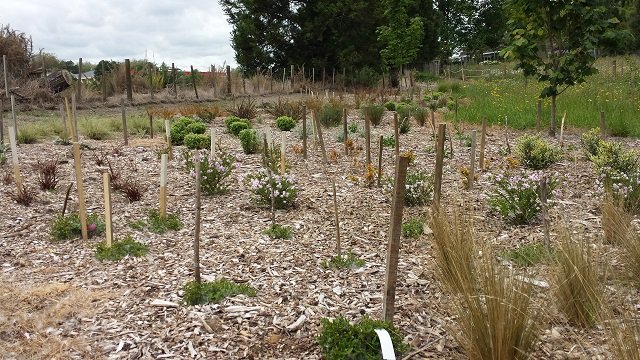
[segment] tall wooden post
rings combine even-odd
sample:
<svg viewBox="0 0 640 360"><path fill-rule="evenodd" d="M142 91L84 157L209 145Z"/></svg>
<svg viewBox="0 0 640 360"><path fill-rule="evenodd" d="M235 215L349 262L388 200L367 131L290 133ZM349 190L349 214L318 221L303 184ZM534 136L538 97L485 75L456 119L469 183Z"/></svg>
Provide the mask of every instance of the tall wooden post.
<svg viewBox="0 0 640 360"><path fill-rule="evenodd" d="M76 187L78 192L79 210L79 214L81 225L81 232L83 241L88 239L87 223L87 219L85 199L81 161L80 144L77 142L73 142L73 150L75 170L76 180Z"/></svg>
<svg viewBox="0 0 640 360"><path fill-rule="evenodd" d="M536 130L540 130L542 126L542 99L538 99L537 101L536 114Z"/></svg>
<svg viewBox="0 0 640 360"><path fill-rule="evenodd" d="M441 191L443 171L444 153L444 148L446 128L446 123L440 123L438 127L437 143L436 150L436 159L434 175L434 191L433 202L434 208L438 208L440 203L441 197Z"/></svg>
<svg viewBox="0 0 640 360"><path fill-rule="evenodd" d="M72 115L69 106L69 102L67 97L65 97L65 103L66 117L68 133L67 132L68 137L67 140L71 140L76 141L74 128L72 120Z"/></svg>
<svg viewBox="0 0 640 360"><path fill-rule="evenodd" d="M383 298L383 321L393 322L393 318L395 310L395 297L397 277L397 270L399 258L400 239L401 233L407 170L409 159L405 156L400 156L396 158L396 166L392 205L391 216L391 223L389 235L389 242L386 259L386 265L385 284Z"/></svg>
<svg viewBox="0 0 640 360"><path fill-rule="evenodd" d="M149 61L147 64L148 71L149 85L150 96L152 100L155 96L154 93L153 73L153 66Z"/></svg>
<svg viewBox="0 0 640 360"><path fill-rule="evenodd" d="M166 141L169 154L168 158L171 160L173 159L173 155L171 137L171 123L169 119L165 119L165 127Z"/></svg>
<svg viewBox="0 0 640 360"><path fill-rule="evenodd" d="M19 165L17 151L17 147L16 134L15 127L9 125L8 130L11 149L12 155L12 162L14 174L15 182L17 189L17 193L19 194L23 191L22 180Z"/></svg>
<svg viewBox="0 0 640 360"><path fill-rule="evenodd" d="M348 134L347 115L347 110L345 107L343 110L343 134L344 142L345 154L348 154Z"/></svg>
<svg viewBox="0 0 640 360"><path fill-rule="evenodd" d="M335 180L332 176L331 181L332 183L333 199L334 215L336 227L336 252L338 257L342 257L341 246L340 228L339 221L339 217L337 205L337 196L336 191Z"/></svg>
<svg viewBox="0 0 640 360"><path fill-rule="evenodd" d="M9 98L9 89L8 80L7 73L8 75L7 62L7 56L5 55L3 55L3 71L4 77L5 93L5 97L8 98Z"/></svg>
<svg viewBox="0 0 640 360"><path fill-rule="evenodd" d="M468 189L470 190L473 188L475 179L476 159L476 148L477 130L472 130L471 137L471 146L470 165L468 181Z"/></svg>
<svg viewBox="0 0 640 360"><path fill-rule="evenodd" d="M379 187L381 186L382 166L383 143L383 135L380 135L379 139L379 143L378 162L378 167L377 186Z"/></svg>
<svg viewBox="0 0 640 360"><path fill-rule="evenodd" d="M230 96L232 95L232 89L231 72L230 65L227 65L226 67L227 85L226 83L227 91L227 95Z"/></svg>
<svg viewBox="0 0 640 360"><path fill-rule="evenodd" d="M543 176L540 182L539 190L540 192L540 198L542 205L543 230L544 236L544 243L546 248L550 250L550 223L547 212L547 199L548 185L546 176Z"/></svg>
<svg viewBox="0 0 640 360"><path fill-rule="evenodd" d="M160 179L159 202L159 211L161 219L165 219L167 214L167 196L166 192L167 174L167 154L161 154L161 168Z"/></svg>
<svg viewBox="0 0 640 360"><path fill-rule="evenodd" d="M121 99L121 109L122 121L123 133L124 145L128 147L128 134L126 118L126 114L125 103L124 99Z"/></svg>
<svg viewBox="0 0 640 360"><path fill-rule="evenodd" d="M291 65L290 68L290 73L291 77L290 81L291 85L291 91L293 91L294 85L294 65Z"/></svg>
<svg viewBox="0 0 640 360"><path fill-rule="evenodd" d="M78 77L77 96L77 101L80 102L82 98L82 74L83 76L82 67L82 58L79 58L78 67Z"/></svg>
<svg viewBox="0 0 640 360"><path fill-rule="evenodd" d="M486 138L487 118L483 116L482 122L481 135L480 144L479 165L479 169L484 171L485 167L485 154Z"/></svg>
<svg viewBox="0 0 640 360"><path fill-rule="evenodd" d="M172 63L172 82L174 97L175 98L177 99L177 75L175 65L176 64Z"/></svg>
<svg viewBox="0 0 640 360"><path fill-rule="evenodd" d="M105 212L105 233L106 237L105 240L107 247L111 247L113 239L112 224L112 212L111 203L110 180L110 176L108 172L104 172L103 175L104 202Z"/></svg>
<svg viewBox="0 0 640 360"><path fill-rule="evenodd" d="M210 130L210 140L211 138L210 145L210 155L212 159L214 158L215 154L215 149L216 139L215 128L212 127Z"/></svg>
<svg viewBox="0 0 640 360"><path fill-rule="evenodd" d="M150 138L153 139L154 137L153 117L152 113L148 111L147 112L149 120L150 132Z"/></svg>
<svg viewBox="0 0 640 360"><path fill-rule="evenodd" d="M191 78L195 94L197 100L198 99L199 99L196 83L196 80L194 70L192 65L190 66L191 72Z"/></svg>
<svg viewBox="0 0 640 360"><path fill-rule="evenodd" d="M286 168L286 142L285 131L281 132L281 148L280 155L281 171L281 175L285 176Z"/></svg>
<svg viewBox="0 0 640 360"><path fill-rule="evenodd" d="M600 111L600 128L601 136L604 140L605 139L607 138L607 131L606 124L605 113L604 111Z"/></svg>
<svg viewBox="0 0 640 360"><path fill-rule="evenodd" d="M315 127L315 132L316 132L321 149L323 161L324 166L328 163L327 159L326 150L324 144L322 133L321 125L317 119L317 115L314 110L313 116Z"/></svg>
<svg viewBox="0 0 640 360"><path fill-rule="evenodd" d="M195 282L200 283L201 281L199 254L200 226L201 214L201 166L199 158L195 163L195 171L196 175L195 184L196 191L195 196L195 225L194 248L194 255L193 262Z"/></svg>
<svg viewBox="0 0 640 360"><path fill-rule="evenodd" d="M4 124L3 120L4 106L4 100L2 99L0 99L0 145L3 145L4 143Z"/></svg>
<svg viewBox="0 0 640 360"><path fill-rule="evenodd" d="M102 94L102 98L103 102L106 102L107 96L107 79L105 71L105 67L104 62L101 62L101 80Z"/></svg>
<svg viewBox="0 0 640 360"><path fill-rule="evenodd" d="M371 164L371 139L370 124L370 120L369 116L364 116L365 126L365 143L366 151L365 149L366 157L366 164L367 166Z"/></svg>
<svg viewBox="0 0 640 360"><path fill-rule="evenodd" d="M307 116L306 105L302 105L302 122L303 130L302 128L303 146L303 157L306 161L307 157Z"/></svg>
<svg viewBox="0 0 640 360"><path fill-rule="evenodd" d="M394 126L395 146L395 156L398 157L399 155L399 129L398 116L397 112L394 112Z"/></svg>
<svg viewBox="0 0 640 360"><path fill-rule="evenodd" d="M75 141L79 141L78 125L77 108L77 104L76 93L71 92L71 111L73 123L73 134Z"/></svg>
<svg viewBox="0 0 640 360"><path fill-rule="evenodd" d="M133 101L132 94L132 81L131 76L130 61L129 59L125 59L125 77L126 87L127 99L130 103L131 102Z"/></svg>

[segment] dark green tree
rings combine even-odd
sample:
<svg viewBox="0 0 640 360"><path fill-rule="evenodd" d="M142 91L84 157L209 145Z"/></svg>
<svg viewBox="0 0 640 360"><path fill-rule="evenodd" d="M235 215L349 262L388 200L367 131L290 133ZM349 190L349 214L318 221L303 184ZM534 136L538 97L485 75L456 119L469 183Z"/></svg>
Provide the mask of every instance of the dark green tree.
<svg viewBox="0 0 640 360"><path fill-rule="evenodd" d="M389 67L391 84L394 88L398 86L398 72L402 66L410 63L414 61L422 44L424 33L424 27L421 17L416 17L410 18L408 12L408 6L411 5L411 0L383 0L384 14L388 24L378 27L379 40L384 44L384 48L380 52L385 65Z"/></svg>
<svg viewBox="0 0 640 360"><path fill-rule="evenodd" d="M556 128L556 98L571 86L584 82L588 76L597 72L594 63L593 51L606 41L616 38L615 24L619 23L618 18L612 17L608 8L603 1L595 0L507 0L508 20L507 46L502 52L504 56L517 61L516 68L523 70L524 75L534 77L539 81L547 84L540 94L540 98L551 97L551 108L550 135L555 136Z"/></svg>
<svg viewBox="0 0 640 360"><path fill-rule="evenodd" d="M95 79L96 78L100 80L103 74L102 70L104 64L104 70L105 74L108 74L114 71L117 71L119 67L119 63L113 60L108 61L106 60L102 60L97 63L94 72Z"/></svg>

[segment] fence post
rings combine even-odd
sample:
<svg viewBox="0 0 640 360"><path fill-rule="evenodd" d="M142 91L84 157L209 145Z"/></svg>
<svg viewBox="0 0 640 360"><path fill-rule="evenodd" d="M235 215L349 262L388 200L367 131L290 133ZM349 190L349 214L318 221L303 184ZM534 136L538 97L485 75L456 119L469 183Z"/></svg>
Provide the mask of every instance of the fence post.
<svg viewBox="0 0 640 360"><path fill-rule="evenodd" d="M230 65L227 65L226 67L227 85L227 95L230 96L232 95L232 91L231 74Z"/></svg>
<svg viewBox="0 0 640 360"><path fill-rule="evenodd" d="M105 240L107 247L111 247L113 239L112 224L112 213L111 202L110 181L110 177L109 172L104 172L103 175L104 202L105 212Z"/></svg>
<svg viewBox="0 0 640 360"><path fill-rule="evenodd" d="M199 99L196 83L195 75L194 70L192 65L190 66L191 72L191 77L194 90L196 98L197 99Z"/></svg>
<svg viewBox="0 0 640 360"><path fill-rule="evenodd" d="M173 86L174 98L177 99L177 75L174 62L173 64L172 62L172 78Z"/></svg>
<svg viewBox="0 0 640 360"><path fill-rule="evenodd" d="M127 99L130 103L131 102L133 101L132 94L132 83L131 74L130 63L130 59L125 59L125 78L127 95Z"/></svg>
<svg viewBox="0 0 640 360"><path fill-rule="evenodd" d="M438 127L436 154L435 172L434 179L434 191L433 204L435 208L439 207L441 196L441 188L443 171L444 153L444 147L446 127L446 123L440 123Z"/></svg>
<svg viewBox="0 0 640 360"><path fill-rule="evenodd" d="M82 90L81 92L82 84L82 58L79 58L78 67L78 78L77 97L77 101L80 102L82 97Z"/></svg>

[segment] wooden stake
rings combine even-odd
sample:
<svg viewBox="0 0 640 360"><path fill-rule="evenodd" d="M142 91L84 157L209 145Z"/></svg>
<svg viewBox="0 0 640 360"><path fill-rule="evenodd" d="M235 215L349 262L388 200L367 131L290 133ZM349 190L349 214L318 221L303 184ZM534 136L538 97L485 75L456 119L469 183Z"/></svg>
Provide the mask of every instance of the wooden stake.
<svg viewBox="0 0 640 360"><path fill-rule="evenodd" d="M341 239L340 234L339 217L337 205L337 196L336 192L335 179L331 178L332 183L333 197L333 203L335 219L336 229L336 252L338 257L342 257L341 248Z"/></svg>
<svg viewBox="0 0 640 360"><path fill-rule="evenodd" d="M81 225L82 240L88 240L87 223L87 219L85 199L81 161L80 146L79 142L73 142L73 151L75 168L76 182L76 187L78 192L79 210L79 214Z"/></svg>
<svg viewBox="0 0 640 360"><path fill-rule="evenodd" d="M0 100L0 145L4 144L4 125L3 118L4 106L4 102L1 98Z"/></svg>
<svg viewBox="0 0 640 360"><path fill-rule="evenodd" d="M106 238L105 240L107 247L111 247L113 239L112 226L112 211L111 204L110 181L110 177L108 172L104 172L103 175L104 202L105 210L105 226Z"/></svg>
<svg viewBox="0 0 640 360"><path fill-rule="evenodd" d="M133 97L132 88L131 70L130 67L130 59L125 59L125 80L126 88L127 100L130 102L134 101L133 100L132 95ZM174 86L175 84L175 71L174 73Z"/></svg>
<svg viewBox="0 0 640 360"><path fill-rule="evenodd" d="M161 164L160 183L159 206L160 217L163 219L166 218L167 212L167 196L166 192L167 176L167 158L168 158L167 154L161 154Z"/></svg>
<svg viewBox="0 0 640 360"><path fill-rule="evenodd" d="M174 62L173 64L172 62L172 79L173 85L172 83L173 88L174 98L178 99L177 98L177 75ZM229 75L229 66L227 66L227 72ZM230 82L229 85L230 87Z"/></svg>
<svg viewBox="0 0 640 360"><path fill-rule="evenodd" d="M232 89L231 84L232 86L231 79L231 75L230 66L228 65L226 66L227 84L227 94L229 97L232 93Z"/></svg>
<svg viewBox="0 0 640 360"><path fill-rule="evenodd" d="M73 131L74 141L79 141L78 125L77 112L77 106L76 95L73 91L71 94L71 111L73 122Z"/></svg>
<svg viewBox="0 0 640 360"><path fill-rule="evenodd" d="M124 99L121 99L121 107L122 119L123 133L124 145L128 147L128 134L127 127L126 114L125 103Z"/></svg>
<svg viewBox="0 0 640 360"><path fill-rule="evenodd" d="M317 120L317 114L314 112L313 116L316 129L315 130L316 133L320 144L322 154L323 162L326 165L328 162L322 134L321 126Z"/></svg>
<svg viewBox="0 0 640 360"><path fill-rule="evenodd" d="M399 129L398 116L397 112L394 112L394 126L395 146L395 156L398 157L399 155Z"/></svg>
<svg viewBox="0 0 640 360"><path fill-rule="evenodd" d="M77 96L77 100L78 102L81 101L82 97L82 74L83 76L82 67L82 58L79 58L78 67L78 79ZM75 107L74 110L75 112Z"/></svg>
<svg viewBox="0 0 640 360"><path fill-rule="evenodd" d="M565 111L561 120L560 137L560 143L562 148L564 144L563 138L564 130L564 126L566 115L566 111Z"/></svg>
<svg viewBox="0 0 640 360"><path fill-rule="evenodd" d="M65 97L65 103L66 115L68 132L67 135L67 140L72 141L70 140L76 141L78 140L74 137L75 133L73 129L74 129L73 125L71 112L69 106L69 102L67 97Z"/></svg>
<svg viewBox="0 0 640 360"><path fill-rule="evenodd" d="M347 115L347 110L345 107L343 110L343 134L344 142L345 154L348 154L348 144L347 146L348 140L348 134Z"/></svg>
<svg viewBox="0 0 640 360"><path fill-rule="evenodd" d="M154 137L153 119L153 115L149 112L147 111L149 119L150 133L150 138L153 139Z"/></svg>
<svg viewBox="0 0 640 360"><path fill-rule="evenodd" d="M191 70L191 78L195 94L197 100L198 99L199 99L196 83L195 75L194 70L192 65L190 66Z"/></svg>
<svg viewBox="0 0 640 360"><path fill-rule="evenodd" d="M601 137L604 139L608 138L607 137L607 133L605 117L605 113L604 111L600 111L600 127Z"/></svg>
<svg viewBox="0 0 640 360"><path fill-rule="evenodd" d="M103 102L106 102L107 96L107 84L105 68L104 63L103 61L101 64L101 69L102 73L101 78L102 98Z"/></svg>
<svg viewBox="0 0 640 360"><path fill-rule="evenodd" d="M370 124L370 120L368 116L365 116L365 142L366 152L365 150L366 156L366 164L367 166L371 164L371 139Z"/></svg>
<svg viewBox="0 0 640 360"><path fill-rule="evenodd" d="M3 55L3 69L4 77L5 93L5 97L8 98L9 98L9 89L7 77L8 72L7 67L7 55Z"/></svg>
<svg viewBox="0 0 640 360"><path fill-rule="evenodd" d="M487 118L483 116L482 123L481 134L480 145L479 164L479 168L482 172L485 168L485 154L486 138Z"/></svg>
<svg viewBox="0 0 640 360"><path fill-rule="evenodd" d="M165 119L165 124L166 142L168 147L169 157L168 155L169 160L173 160L173 156L171 138L171 123L169 119Z"/></svg>
<svg viewBox="0 0 640 360"><path fill-rule="evenodd" d="M216 138L215 129L212 127L210 130L210 136L211 140L210 149L210 154L211 158L214 158L215 154L215 150Z"/></svg>
<svg viewBox="0 0 640 360"><path fill-rule="evenodd" d="M153 65L149 62L147 65L149 81L149 87L150 95L151 99L154 99L154 93L153 74L153 68L152 70Z"/></svg>
<svg viewBox="0 0 640 360"><path fill-rule="evenodd" d="M15 96L12 94L10 97L11 106L12 118L13 122L13 126L17 134L18 131L17 120L17 118L15 108Z"/></svg>
<svg viewBox="0 0 640 360"><path fill-rule="evenodd" d="M281 155L280 159L281 175L285 175L286 169L286 153L285 155L286 149L286 141L285 132L281 132Z"/></svg>
<svg viewBox="0 0 640 360"><path fill-rule="evenodd" d="M20 193L23 191L22 181L18 159L17 150L16 132L14 126L9 126L8 128L10 144L12 155L12 160L15 182L17 188L17 192Z"/></svg>
<svg viewBox="0 0 640 360"><path fill-rule="evenodd" d="M383 135L380 135L379 139L378 168L377 186L380 187L381 185L382 167L382 163L383 143Z"/></svg>
<svg viewBox="0 0 640 360"><path fill-rule="evenodd" d="M539 132L542 126L542 108L543 102L542 104L542 99L538 99L537 101L536 114L536 130Z"/></svg>
<svg viewBox="0 0 640 360"><path fill-rule="evenodd" d="M306 105L302 105L302 123L303 127L302 131L303 143L303 157L306 161L307 157L307 118Z"/></svg>
<svg viewBox="0 0 640 360"><path fill-rule="evenodd" d="M550 224L549 219L547 215L547 197L548 185L546 176L543 176L540 182L540 197L542 205L543 228L544 234L544 243L546 248L550 250Z"/></svg>
<svg viewBox="0 0 640 360"><path fill-rule="evenodd" d="M201 188L200 184L201 178L201 168L200 159L195 162L195 174L196 172L195 187L196 190L195 195L195 230L194 243L193 247L194 253L193 263L195 280L198 284L201 282L199 255L200 228L201 212Z"/></svg>
<svg viewBox="0 0 640 360"><path fill-rule="evenodd" d="M437 143L436 148L436 158L434 176L434 191L433 202L434 208L438 208L440 203L441 195L441 189L443 172L444 152L444 147L446 128L446 123L440 123L438 127Z"/></svg>
<svg viewBox="0 0 640 360"><path fill-rule="evenodd" d="M470 190L473 188L475 176L476 162L476 148L477 130L472 130L471 135L471 146L470 165L468 181L468 189Z"/></svg>
<svg viewBox="0 0 640 360"><path fill-rule="evenodd" d="M399 155L396 159L396 167L391 214L391 223L389 235L389 242L386 259L386 267L385 284L383 296L383 321L393 322L393 318L395 310L395 297L397 277L397 270L399 258L400 238L402 225L407 169L409 161L408 157Z"/></svg>

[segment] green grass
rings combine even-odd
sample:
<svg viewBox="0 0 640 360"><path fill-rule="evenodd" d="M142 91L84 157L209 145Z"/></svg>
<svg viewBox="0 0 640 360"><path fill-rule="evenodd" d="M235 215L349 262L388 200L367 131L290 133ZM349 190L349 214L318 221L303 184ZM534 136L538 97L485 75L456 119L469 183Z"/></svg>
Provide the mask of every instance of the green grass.
<svg viewBox="0 0 640 360"><path fill-rule="evenodd" d="M51 224L50 234L52 239L58 241L74 239L81 236L81 225L80 218L78 213L72 213L64 216L58 215L54 218ZM88 214L87 218L88 232L89 237L102 234L105 230L105 224L101 217L96 214Z"/></svg>
<svg viewBox="0 0 640 360"><path fill-rule="evenodd" d="M136 241L128 234L123 240L113 242L111 247L107 247L106 243L104 242L99 243L96 247L96 251L95 255L98 260L103 261L107 260L110 261L118 261L127 256L141 257L148 253L148 246Z"/></svg>
<svg viewBox="0 0 640 360"><path fill-rule="evenodd" d="M329 261L323 261L321 264L322 267L327 268L345 269L346 268L356 268L361 267L365 264L364 260L360 259L354 254L351 251L341 256L336 256L332 257Z"/></svg>
<svg viewBox="0 0 640 360"><path fill-rule="evenodd" d="M500 256L511 261L517 265L523 267L527 267L535 265L539 263L545 262L553 258L553 252L550 252L543 244L537 243L531 243L522 246L516 249L504 251Z"/></svg>
<svg viewBox="0 0 640 360"><path fill-rule="evenodd" d="M292 236L293 231L288 227L277 224L270 226L269 228L264 231L264 234L269 236L274 239L290 239Z"/></svg>
<svg viewBox="0 0 640 360"><path fill-rule="evenodd" d="M105 120L96 118L92 118L90 119L86 119L80 122L79 127L79 133L84 136L90 139L95 140L103 140L108 139L111 135L111 130Z"/></svg>
<svg viewBox="0 0 640 360"><path fill-rule="evenodd" d="M217 303L227 297L243 294L252 297L256 296L256 290L249 286L242 284L237 284L231 281L224 279L220 279L213 282L201 282L191 281L186 284L183 289L184 293L183 300L187 305L199 305L213 303Z"/></svg>
<svg viewBox="0 0 640 360"><path fill-rule="evenodd" d="M129 226L134 229L141 231L147 229L152 232L158 234L163 234L170 230L176 231L182 229L183 225L178 216L174 214L168 214L164 219L160 217L160 212L156 209L147 209L147 220L138 220L130 223Z"/></svg>
<svg viewBox="0 0 640 360"><path fill-rule="evenodd" d="M558 128L564 112L566 112L565 126L589 129L599 125L600 111L604 111L608 130L614 135L640 137L640 124L637 120L637 115L640 110L640 87L637 80L620 79L616 81L602 73L588 78L586 83L569 88L557 98L557 116ZM544 85L532 79L525 80L523 76L490 81L481 79L471 82L466 82L460 92L458 118L466 121L479 123L485 115L491 124L504 124L507 116L509 126L519 129L534 128L536 123L536 113L537 99ZM545 98L543 103L542 126L546 128L549 124L551 98ZM445 116L450 120L454 120L454 112L448 112Z"/></svg>
<svg viewBox="0 0 640 360"><path fill-rule="evenodd" d="M424 222L418 218L413 218L402 224L402 236L406 238L416 238L420 237L423 233L424 229Z"/></svg>

